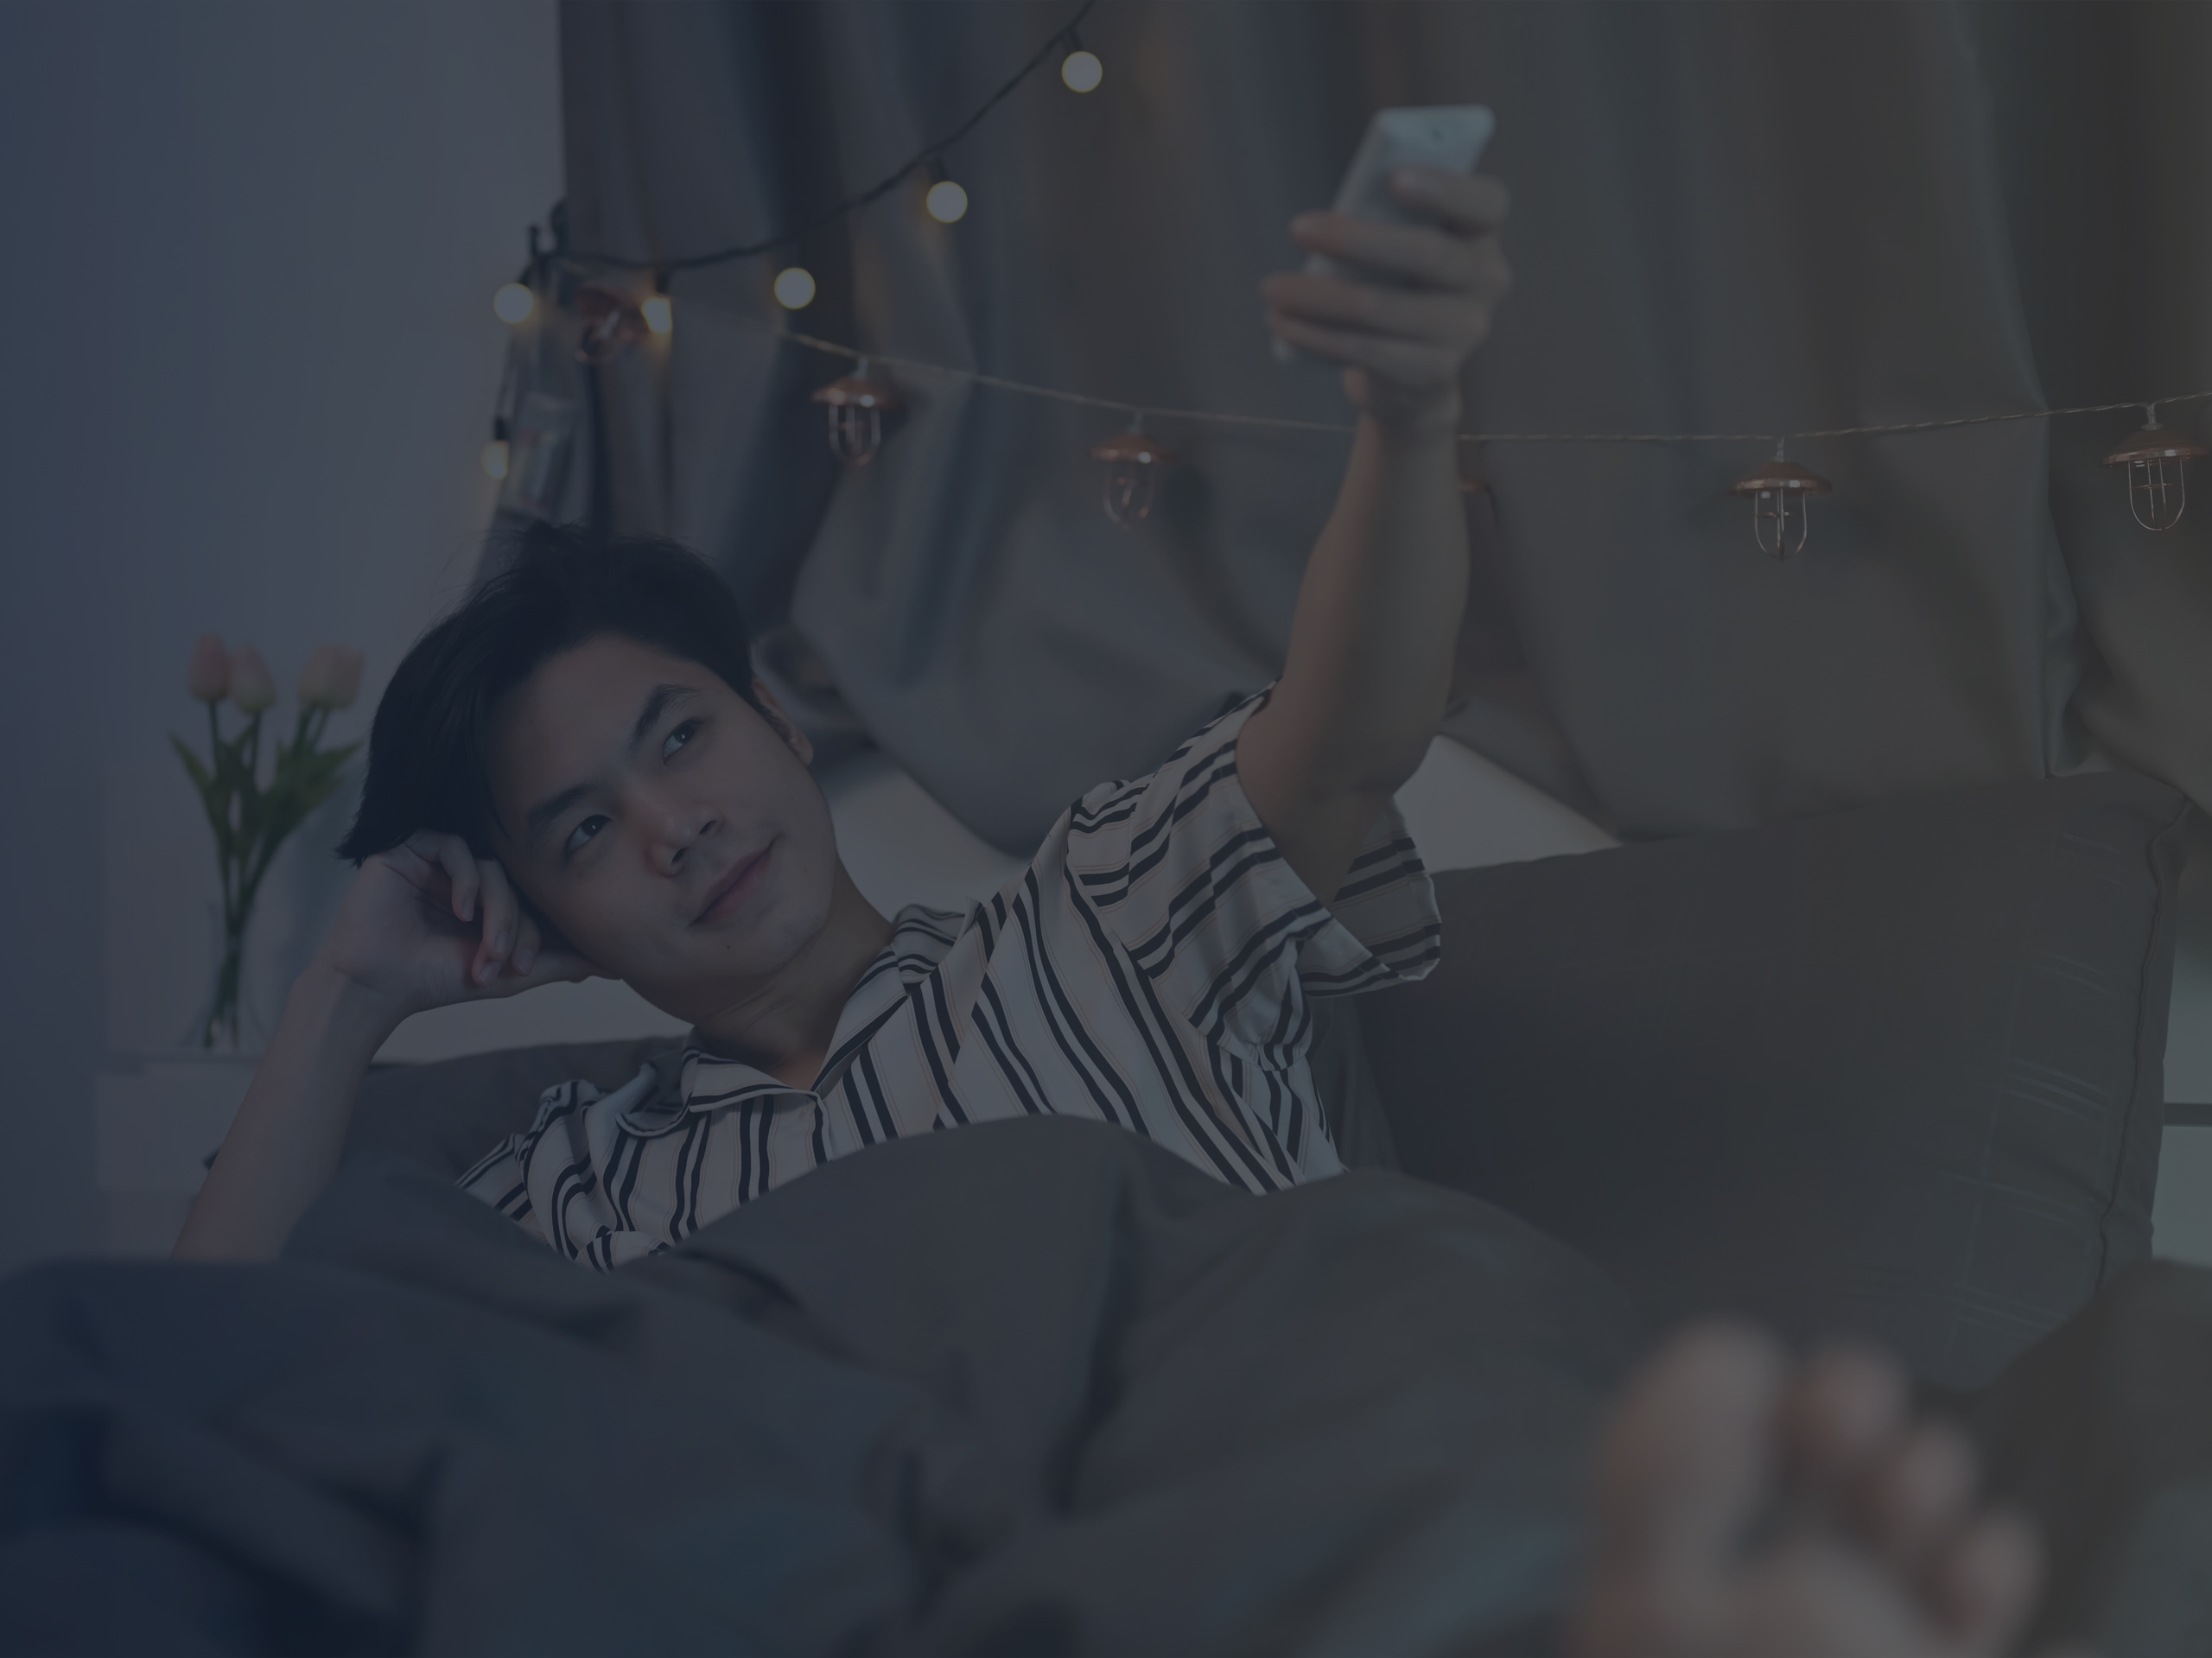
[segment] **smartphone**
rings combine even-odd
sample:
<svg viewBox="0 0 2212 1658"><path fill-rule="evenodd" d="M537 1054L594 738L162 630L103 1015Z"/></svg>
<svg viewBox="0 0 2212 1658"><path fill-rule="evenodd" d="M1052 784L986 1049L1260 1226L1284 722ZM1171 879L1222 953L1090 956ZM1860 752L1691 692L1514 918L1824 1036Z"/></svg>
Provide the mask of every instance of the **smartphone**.
<svg viewBox="0 0 2212 1658"><path fill-rule="evenodd" d="M1334 212L1388 222L1419 223L1424 216L1402 205L1389 192L1389 178L1395 168L1410 163L1468 174L1473 172L1496 125L1493 111L1484 105L1385 108L1374 114L1331 206ZM1383 285L1402 285L1400 279L1374 273L1355 273L1325 255L1311 254L1305 267L1308 274L1337 276L1354 276ZM1271 346L1278 363L1322 362L1276 337Z"/></svg>

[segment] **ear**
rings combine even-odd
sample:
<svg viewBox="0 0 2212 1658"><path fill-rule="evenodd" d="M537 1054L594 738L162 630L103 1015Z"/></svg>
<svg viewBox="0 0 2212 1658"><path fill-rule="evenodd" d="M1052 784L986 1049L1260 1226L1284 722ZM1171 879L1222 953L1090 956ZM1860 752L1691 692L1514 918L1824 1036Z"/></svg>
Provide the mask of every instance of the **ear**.
<svg viewBox="0 0 2212 1658"><path fill-rule="evenodd" d="M751 688L768 721L804 765L810 766L814 755L811 741L790 717L765 681L757 676L753 679Z"/></svg>

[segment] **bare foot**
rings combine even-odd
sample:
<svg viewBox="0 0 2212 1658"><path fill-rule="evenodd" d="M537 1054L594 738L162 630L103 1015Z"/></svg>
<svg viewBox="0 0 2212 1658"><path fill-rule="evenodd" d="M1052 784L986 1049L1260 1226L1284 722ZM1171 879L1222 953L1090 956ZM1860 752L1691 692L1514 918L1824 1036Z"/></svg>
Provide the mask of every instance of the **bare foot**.
<svg viewBox="0 0 2212 1658"><path fill-rule="evenodd" d="M1576 1658L1961 1658L2009 1650L2032 1610L2041 1570L2039 1545L2024 1521L1975 1505L1979 1473L1967 1441L1947 1426L1910 1417L1904 1379L1893 1364L1860 1350L1833 1350L1793 1369L1777 1344L1742 1325L1706 1323L1679 1335L1632 1380L1600 1438L1595 1471L1593 1555L1570 1635Z"/></svg>

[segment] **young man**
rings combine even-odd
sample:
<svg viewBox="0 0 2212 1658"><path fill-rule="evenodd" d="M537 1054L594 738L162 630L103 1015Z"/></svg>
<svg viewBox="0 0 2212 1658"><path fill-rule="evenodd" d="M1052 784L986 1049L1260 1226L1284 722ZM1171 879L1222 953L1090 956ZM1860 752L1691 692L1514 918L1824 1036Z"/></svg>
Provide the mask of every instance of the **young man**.
<svg viewBox="0 0 2212 1658"><path fill-rule="evenodd" d="M575 1083L549 1095L531 1131L488 1153L466 1184L569 1259L604 1270L670 1246L735 1205L870 1143L990 1118L1042 1112L1100 1118L1148 1137L1224 1180L1262 1192L1338 1171L1305 1059L1308 999L1424 974L1439 950L1433 896L1390 799L1419 764L1445 707L1468 562L1455 453L1459 373L1509 283L1497 235L1505 196L1495 181L1417 171L1396 186L1433 223L1394 227L1319 213L1293 221L1300 245L1414 281L1407 290L1283 273L1262 284L1270 327L1294 345L1336 363L1361 417L1339 499L1307 565L1281 680L1196 734L1147 779L1101 785L1064 815L1023 877L963 918L913 908L887 919L862 899L842 867L807 746L748 667L742 618L704 565L670 546L534 531L517 565L429 634L402 665L378 711L362 811L345 850L361 867L323 949L292 989L281 1025L175 1248L187 1260L271 1259L334 1170L368 1059L411 1013L594 974L615 975L697 1028L675 1076L652 1070L608 1096ZM2018 1524L1974 1509L1967 1456L1955 1435L1910 1420L1895 1370L1840 1355L1789 1376L1771 1345L1725 1327L1681 1337L1627 1391L1600 1448L1592 1567L1571 1640L1586 1653L1988 1653L2006 1646L2031 1603L2036 1551ZM1741 1545L1753 1520L1793 1494L1799 1519L1757 1550Z"/></svg>
<svg viewBox="0 0 2212 1658"><path fill-rule="evenodd" d="M292 991L275 1039L178 1242L180 1257L267 1259L332 1173L366 1062L401 1020L430 1007L602 973L696 1026L678 1077L645 1075L604 1099L581 1083L549 1100L531 1131L491 1153L468 1185L569 1258L605 1268L671 1244L741 1201L877 1140L1029 1112L1096 1116L1146 1135L1224 1179L1261 1191L1339 1172L1305 1058L1308 995L1346 993L1427 970L1440 931L1427 880L1392 804L1443 715L1465 591L1467 550L1456 452L1459 372L1510 282L1497 237L1505 194L1494 180L1419 170L1397 186L1433 222L1399 226L1317 213L1292 222L1299 244L1413 280L1410 289L1283 273L1262 283L1270 327L1294 345L1338 364L1360 418L1342 492L1306 568L1281 680L1197 734L1148 778L1098 787L1062 816L1022 880L965 916L876 913L844 873L804 740L748 668L743 622L726 590L697 561L670 547L535 530L513 567L424 637L400 667L377 713L361 816L343 850L362 867L321 950Z"/></svg>

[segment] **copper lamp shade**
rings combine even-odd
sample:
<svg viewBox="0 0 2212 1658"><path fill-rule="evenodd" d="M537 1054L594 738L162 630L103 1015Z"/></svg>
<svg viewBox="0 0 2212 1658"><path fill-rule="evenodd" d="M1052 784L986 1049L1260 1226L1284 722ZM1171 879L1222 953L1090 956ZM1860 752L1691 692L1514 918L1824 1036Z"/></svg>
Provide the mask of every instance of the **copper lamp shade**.
<svg viewBox="0 0 2212 1658"><path fill-rule="evenodd" d="M1111 435L1091 447L1090 455L1108 466L1103 500L1108 518L1124 529L1147 517L1154 500L1158 477L1178 463L1177 457L1141 430L1141 416L1128 429Z"/></svg>
<svg viewBox="0 0 2212 1658"><path fill-rule="evenodd" d="M2178 524L2186 505L2186 463L2211 453L2205 446L2158 423L2154 407L2149 410L2148 423L2104 458L2105 466L2126 468L2130 507L2138 522L2149 530L2163 531Z"/></svg>
<svg viewBox="0 0 2212 1658"><path fill-rule="evenodd" d="M595 281L581 283L576 291L573 306L583 324L575 352L578 360L595 365L606 363L650 332L639 306L624 293L607 284Z"/></svg>
<svg viewBox="0 0 2212 1658"><path fill-rule="evenodd" d="M1754 535L1762 550L1778 559L1803 549L1808 529L1807 504L1812 495L1833 492L1830 481L1783 457L1781 445L1777 444L1776 457L1730 485L1730 494L1752 497ZM1794 544L1789 537L1793 516L1796 532Z"/></svg>
<svg viewBox="0 0 2212 1658"><path fill-rule="evenodd" d="M881 446L883 415L903 406L902 399L889 384L868 376L867 359L861 359L855 373L842 378L810 393L810 400L826 406L830 446L841 460L851 465L867 465Z"/></svg>

